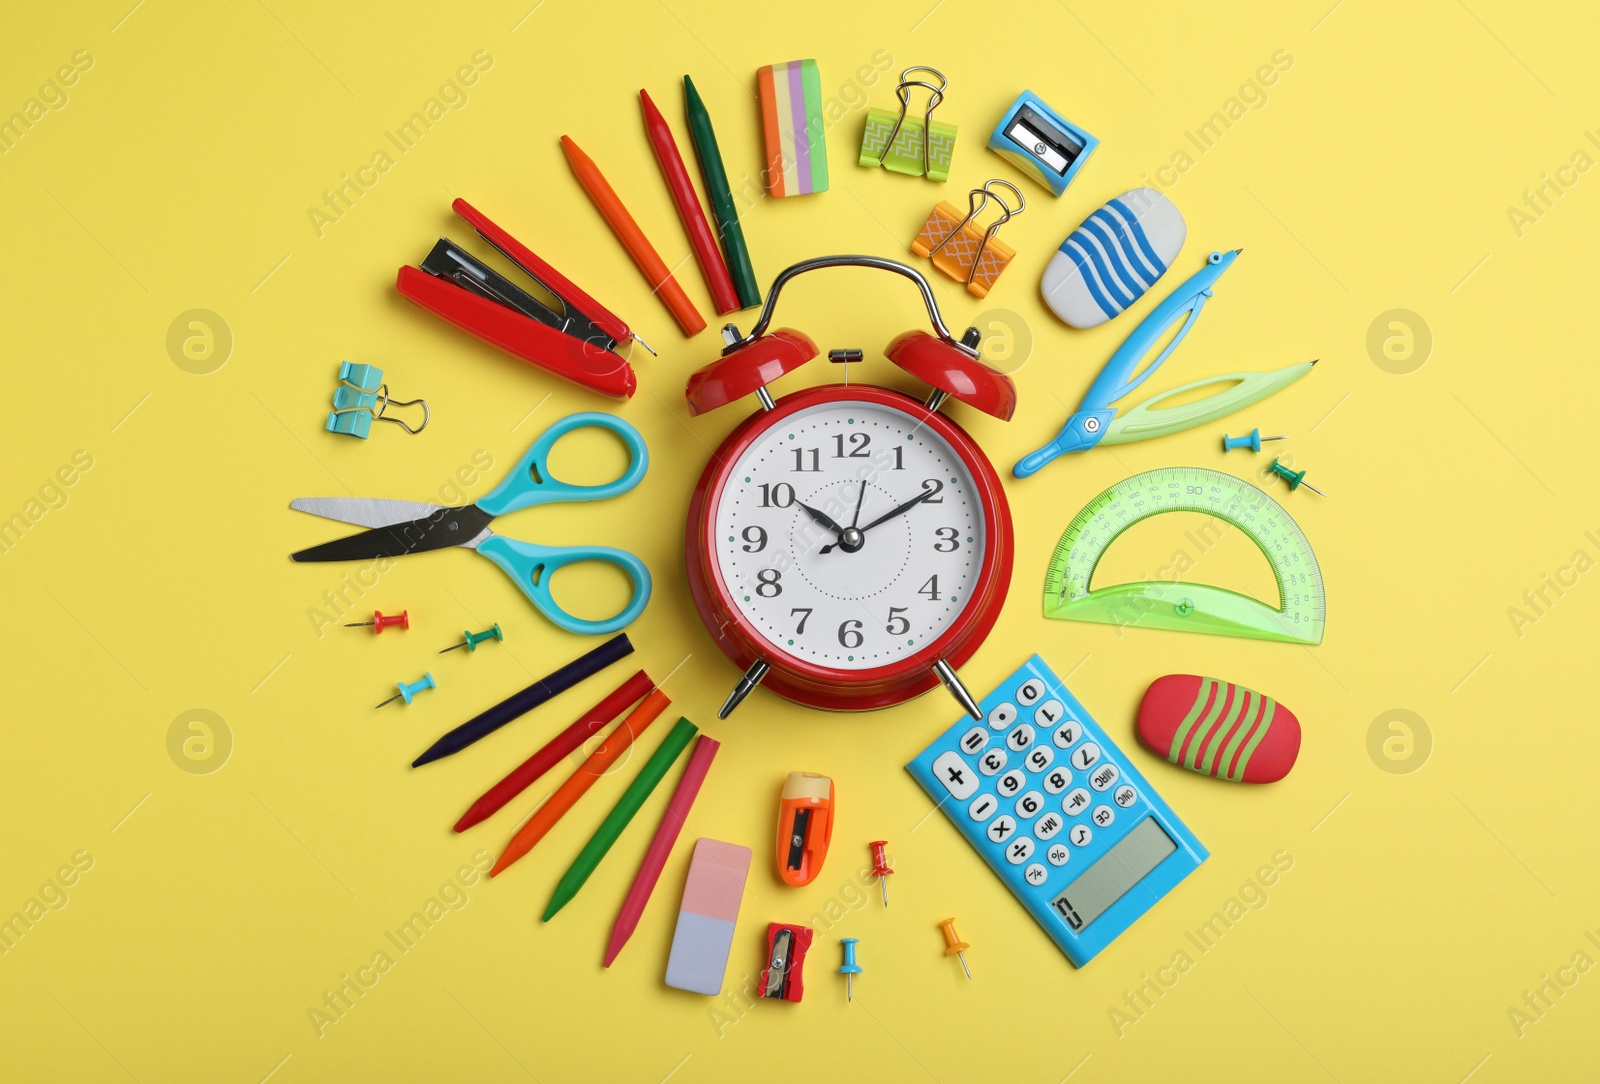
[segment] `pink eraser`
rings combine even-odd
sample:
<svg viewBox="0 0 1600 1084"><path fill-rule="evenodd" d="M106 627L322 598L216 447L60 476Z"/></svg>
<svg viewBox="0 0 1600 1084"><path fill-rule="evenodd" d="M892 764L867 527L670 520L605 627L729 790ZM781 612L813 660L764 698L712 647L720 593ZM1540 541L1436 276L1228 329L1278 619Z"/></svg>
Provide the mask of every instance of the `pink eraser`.
<svg viewBox="0 0 1600 1084"><path fill-rule="evenodd" d="M1211 678L1189 675L1166 675L1149 685L1139 708L1138 737L1150 750L1185 768L1225 780L1252 783L1268 783L1283 779L1294 765L1301 743L1301 728L1294 714L1271 698L1241 686Z"/></svg>
<svg viewBox="0 0 1600 1084"><path fill-rule="evenodd" d="M749 848L702 837L695 844L664 980L668 986L708 995L720 994L752 854Z"/></svg>

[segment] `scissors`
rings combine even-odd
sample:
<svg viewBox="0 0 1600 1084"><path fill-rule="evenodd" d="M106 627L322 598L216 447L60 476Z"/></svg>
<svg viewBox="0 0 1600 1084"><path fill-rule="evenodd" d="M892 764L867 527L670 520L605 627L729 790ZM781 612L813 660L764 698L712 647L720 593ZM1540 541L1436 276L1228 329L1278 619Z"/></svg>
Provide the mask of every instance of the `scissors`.
<svg viewBox="0 0 1600 1084"><path fill-rule="evenodd" d="M1062 454L1084 451L1100 443L1116 444L1173 434L1225 416L1265 398L1309 373L1316 362L1299 363L1274 372L1239 372L1206 378L1160 393L1117 417L1116 403L1140 385L1162 365L1195 324L1219 277L1229 268L1242 250L1211 252L1204 267L1178 287L1139 324L1108 361L1086 393L1081 404L1050 443L1020 459L1012 469L1017 478L1029 477ZM1183 325L1155 358L1135 375L1135 371L1154 345L1181 319ZM1157 404L1215 385L1228 385L1208 396L1158 409Z"/></svg>
<svg viewBox="0 0 1600 1084"><path fill-rule="evenodd" d="M604 412L581 412L559 420L537 438L506 477L474 504L450 508L422 502L356 498L297 498L289 507L318 516L368 528L363 532L294 553L290 558L297 562L328 562L389 558L457 546L476 550L499 566L547 619L566 631L591 635L612 634L634 621L645 608L651 593L651 577L644 563L633 554L615 548L592 546L546 546L499 536L487 526L496 516L544 504L609 499L634 489L648 470L648 450L640 433L626 421ZM631 579L631 600L614 617L596 621L573 616L556 602L550 590L553 574L569 565L596 561L616 565ZM602 429L616 434L628 448L631 460L621 476L608 484L580 486L554 479L548 468L549 452L564 435L585 428Z"/></svg>

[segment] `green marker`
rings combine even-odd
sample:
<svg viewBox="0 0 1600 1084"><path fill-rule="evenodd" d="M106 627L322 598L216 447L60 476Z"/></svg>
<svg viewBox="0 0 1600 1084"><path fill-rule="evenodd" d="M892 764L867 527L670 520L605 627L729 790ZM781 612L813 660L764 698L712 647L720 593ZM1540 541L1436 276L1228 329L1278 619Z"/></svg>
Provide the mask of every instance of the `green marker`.
<svg viewBox="0 0 1600 1084"><path fill-rule="evenodd" d="M684 81L687 117L693 144L739 301L743 309L759 305L762 300L729 185L723 161L709 115L690 78L686 75Z"/></svg>
<svg viewBox="0 0 1600 1084"><path fill-rule="evenodd" d="M554 891L542 918L546 923L574 897L697 732L697 726L681 716L674 728L649 759L566 871Z"/></svg>

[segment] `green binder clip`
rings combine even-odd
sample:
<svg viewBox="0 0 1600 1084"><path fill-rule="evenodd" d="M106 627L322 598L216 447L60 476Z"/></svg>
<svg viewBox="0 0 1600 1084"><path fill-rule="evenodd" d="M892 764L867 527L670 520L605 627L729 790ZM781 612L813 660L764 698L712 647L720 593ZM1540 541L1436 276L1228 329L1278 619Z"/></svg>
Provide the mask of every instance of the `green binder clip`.
<svg viewBox="0 0 1600 1084"><path fill-rule="evenodd" d="M898 115L889 109L869 108L864 128L858 165L874 168L881 166L895 172L945 182L949 175L958 126L931 120L932 111L941 103L948 84L944 74L930 67L914 66L903 71L895 91L900 103ZM928 105L922 119L907 117L912 88L921 88L930 92ZM912 74L924 72L938 80L937 85L924 79L913 79Z"/></svg>

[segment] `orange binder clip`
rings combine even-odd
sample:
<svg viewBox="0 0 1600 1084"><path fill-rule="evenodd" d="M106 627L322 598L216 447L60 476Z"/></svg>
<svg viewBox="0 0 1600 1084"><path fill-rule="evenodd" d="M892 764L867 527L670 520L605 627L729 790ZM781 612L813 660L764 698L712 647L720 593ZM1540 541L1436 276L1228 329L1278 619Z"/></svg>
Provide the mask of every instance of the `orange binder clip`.
<svg viewBox="0 0 1600 1084"><path fill-rule="evenodd" d="M951 203L942 201L934 207L910 248L915 255L931 258L934 265L950 277L964 283L969 293L984 298L1016 253L1014 249L995 238L1000 227L1025 209L1025 198L1011 182L995 179L969 192L969 210L963 218ZM1001 207L1001 215L986 228L980 228L975 220L985 209L991 198ZM1013 207L991 186L1003 186L1015 196L1017 206Z"/></svg>
<svg viewBox="0 0 1600 1084"><path fill-rule="evenodd" d="M809 772L790 772L782 791L777 829L777 865L781 880L792 886L803 886L812 882L820 871L828 849L833 825L834 784L829 777Z"/></svg>

